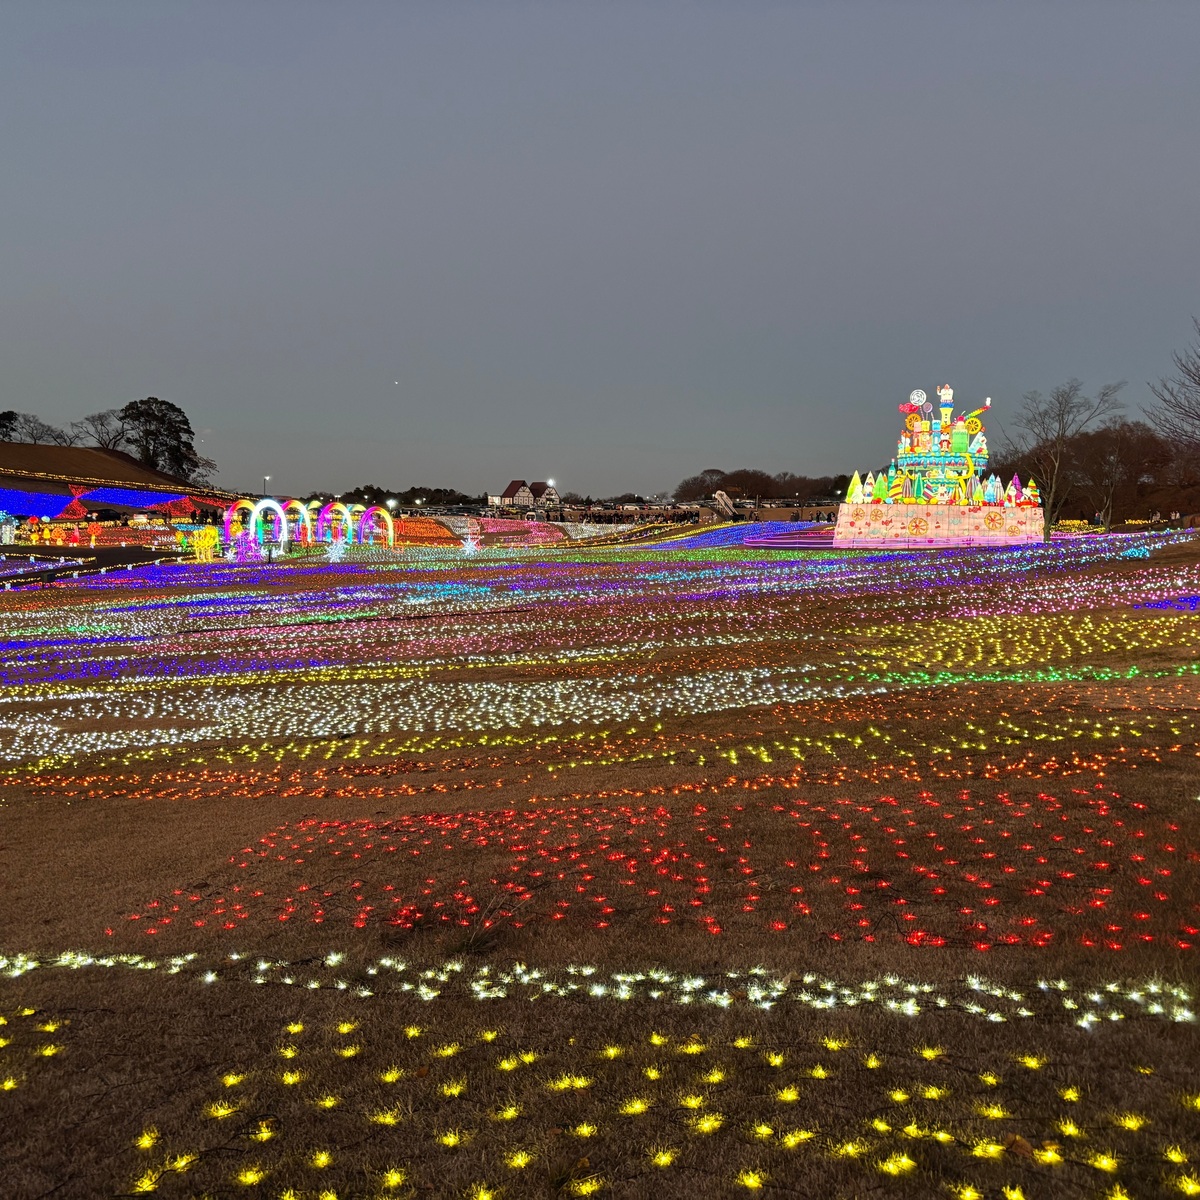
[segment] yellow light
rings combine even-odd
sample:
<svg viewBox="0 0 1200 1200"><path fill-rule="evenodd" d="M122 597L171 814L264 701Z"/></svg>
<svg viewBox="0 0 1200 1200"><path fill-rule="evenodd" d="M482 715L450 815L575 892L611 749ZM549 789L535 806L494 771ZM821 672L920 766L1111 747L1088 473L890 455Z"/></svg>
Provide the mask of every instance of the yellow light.
<svg viewBox="0 0 1200 1200"><path fill-rule="evenodd" d="M0 1083L0 1090L9 1091L13 1090L19 1086L18 1080L15 1077L9 1076L3 1079L2 1083Z"/></svg>
<svg viewBox="0 0 1200 1200"><path fill-rule="evenodd" d="M944 1055L944 1050L940 1047L926 1047L918 1048L917 1052L920 1056L928 1061L932 1061Z"/></svg>
<svg viewBox="0 0 1200 1200"><path fill-rule="evenodd" d="M394 1126L399 1123L400 1118L393 1110L380 1110L370 1115L369 1120L374 1123L386 1126Z"/></svg>
<svg viewBox="0 0 1200 1200"><path fill-rule="evenodd" d="M327 1110L334 1108L340 1103L340 1098L335 1095L328 1094L315 1100L315 1104L320 1108Z"/></svg>
<svg viewBox="0 0 1200 1200"><path fill-rule="evenodd" d="M853 1141L848 1141L834 1148L833 1153L841 1157L847 1157L852 1158L860 1156L867 1148L864 1144Z"/></svg>
<svg viewBox="0 0 1200 1200"><path fill-rule="evenodd" d="M671 1166L677 1157L677 1151L665 1148L650 1151L650 1160L653 1165L660 1168L665 1168Z"/></svg>
<svg viewBox="0 0 1200 1200"><path fill-rule="evenodd" d="M709 1073L702 1077L702 1082L712 1085L719 1084L725 1080L725 1072L719 1068L714 1068Z"/></svg>
<svg viewBox="0 0 1200 1200"><path fill-rule="evenodd" d="M1023 1056L1019 1056L1015 1059L1019 1064L1031 1070L1036 1070L1044 1066L1047 1060L1046 1058L1033 1055L1027 1055Z"/></svg>
<svg viewBox="0 0 1200 1200"><path fill-rule="evenodd" d="M389 1084L397 1082L403 1077L404 1072L393 1065L380 1074L381 1081Z"/></svg>
<svg viewBox="0 0 1200 1200"><path fill-rule="evenodd" d="M36 1053L41 1056L46 1057L51 1057L59 1053L62 1049L61 1045L51 1044L45 1044L37 1049Z"/></svg>
<svg viewBox="0 0 1200 1200"><path fill-rule="evenodd" d="M921 1092L922 1098L929 1100L939 1100L944 1098L949 1095L949 1089L931 1085L922 1088Z"/></svg>
<svg viewBox="0 0 1200 1200"><path fill-rule="evenodd" d="M694 1055L704 1053L707 1047L704 1043L693 1040L679 1047L679 1052L685 1054Z"/></svg>
<svg viewBox="0 0 1200 1200"><path fill-rule="evenodd" d="M238 1111L238 1105L223 1101L216 1101L208 1105L205 1111L205 1115L213 1119L225 1119L232 1115Z"/></svg>
<svg viewBox="0 0 1200 1200"><path fill-rule="evenodd" d="M1182 1192L1187 1196L1200 1196L1200 1179L1194 1176L1181 1176L1177 1181L1177 1185Z"/></svg>
<svg viewBox="0 0 1200 1200"><path fill-rule="evenodd" d="M159 1175L153 1171L148 1171L133 1182L131 1190L135 1193L148 1193L157 1190Z"/></svg>
<svg viewBox="0 0 1200 1200"><path fill-rule="evenodd" d="M829 1073L820 1063L810 1069L809 1073L811 1077L818 1079L823 1079L827 1078Z"/></svg>
<svg viewBox="0 0 1200 1200"><path fill-rule="evenodd" d="M414 1039L422 1035L422 1031L421 1027L413 1025L405 1027L404 1034L410 1039Z"/></svg>
<svg viewBox="0 0 1200 1200"><path fill-rule="evenodd" d="M489 1189L484 1184L476 1184L469 1193L469 1200L496 1200L496 1193Z"/></svg>
<svg viewBox="0 0 1200 1200"><path fill-rule="evenodd" d="M602 1181L596 1177L590 1177L583 1179L573 1180L570 1185L570 1190L573 1195L580 1196L587 1196L592 1195L601 1190L603 1186Z"/></svg>
<svg viewBox="0 0 1200 1200"><path fill-rule="evenodd" d="M1060 1090L1059 1094L1062 1099L1067 1102L1078 1102L1080 1098L1080 1091L1078 1087L1070 1086Z"/></svg>
<svg viewBox="0 0 1200 1200"><path fill-rule="evenodd" d="M793 1103L799 1100L799 1090L794 1086L787 1086L776 1091L776 1097L778 1101L785 1103Z"/></svg>
<svg viewBox="0 0 1200 1200"><path fill-rule="evenodd" d="M703 1107L705 1102L704 1097L696 1094L688 1094L681 1097L679 1102L682 1107L694 1110Z"/></svg>
<svg viewBox="0 0 1200 1200"><path fill-rule="evenodd" d="M455 1148L461 1145L464 1139L460 1131L456 1130L451 1130L442 1134L438 1139L441 1144L448 1148Z"/></svg>
<svg viewBox="0 0 1200 1200"><path fill-rule="evenodd" d="M498 1031L492 1030L486 1030L480 1032L479 1036L482 1041L489 1043L495 1041L499 1035Z"/></svg>
<svg viewBox="0 0 1200 1200"><path fill-rule="evenodd" d="M984 1073L979 1075L979 1079L987 1086L992 1087L998 1086L1000 1082L1000 1078L996 1075L992 1073Z"/></svg>
<svg viewBox="0 0 1200 1200"><path fill-rule="evenodd" d="M742 1049L748 1049L753 1047L754 1041L752 1036L742 1035L735 1039L732 1044L735 1048Z"/></svg>
<svg viewBox="0 0 1200 1200"><path fill-rule="evenodd" d="M1185 1097L1184 1100L1185 1106L1195 1110L1200 1111L1200 1095Z"/></svg>
<svg viewBox="0 0 1200 1200"><path fill-rule="evenodd" d="M62 1025L62 1023L57 1021L51 1021L38 1025L37 1027L40 1031L52 1033L57 1031Z"/></svg>
<svg viewBox="0 0 1200 1200"><path fill-rule="evenodd" d="M882 1061L879 1057L872 1053L864 1059L864 1065L869 1069L877 1069L882 1065Z"/></svg>
<svg viewBox="0 0 1200 1200"><path fill-rule="evenodd" d="M1164 1156L1166 1160L1174 1164L1179 1165L1185 1164L1188 1160L1187 1156L1181 1147L1175 1145L1167 1147L1164 1151Z"/></svg>
<svg viewBox="0 0 1200 1200"><path fill-rule="evenodd" d="M235 1087L245 1080L245 1074L237 1074L232 1073L224 1075L221 1082L227 1087Z"/></svg>
<svg viewBox="0 0 1200 1200"><path fill-rule="evenodd" d="M693 1120L690 1125L694 1131L701 1134L709 1134L714 1133L720 1129L724 1122L724 1116L719 1113L708 1113Z"/></svg>
<svg viewBox="0 0 1200 1200"><path fill-rule="evenodd" d="M1010 1115L1000 1104L993 1103L979 1106L978 1111L981 1116L990 1119L1004 1119Z"/></svg>
<svg viewBox="0 0 1200 1200"><path fill-rule="evenodd" d="M441 1086L441 1090L442 1094L449 1098L459 1097L466 1091L467 1083L465 1079L451 1080Z"/></svg>
<svg viewBox="0 0 1200 1200"><path fill-rule="evenodd" d="M520 1064L519 1058L515 1056L511 1056L500 1060L497 1064L497 1068L504 1071L508 1071L515 1070Z"/></svg>
<svg viewBox="0 0 1200 1200"><path fill-rule="evenodd" d="M815 1136L814 1132L806 1130L793 1130L782 1134L781 1141L784 1147L788 1149L793 1149Z"/></svg>
<svg viewBox="0 0 1200 1200"><path fill-rule="evenodd" d="M547 1087L556 1091L580 1090L591 1086L592 1082L590 1078L578 1075L564 1074L556 1079L548 1082Z"/></svg>
<svg viewBox="0 0 1200 1200"><path fill-rule="evenodd" d="M632 1116L644 1114L650 1108L650 1102L641 1098L632 1098L627 1100L620 1106L619 1111L621 1115Z"/></svg>
<svg viewBox="0 0 1200 1200"><path fill-rule="evenodd" d="M848 1039L838 1039L831 1036L828 1036L823 1039L823 1045L828 1049L835 1052L847 1047L850 1043Z"/></svg>
<svg viewBox="0 0 1200 1200"><path fill-rule="evenodd" d="M275 1130L269 1120L261 1120L253 1131L248 1135L253 1139L260 1142L265 1142L275 1135Z"/></svg>
<svg viewBox="0 0 1200 1200"><path fill-rule="evenodd" d="M434 1052L441 1057L451 1057L457 1054L461 1049L460 1043L449 1043L437 1048Z"/></svg>
<svg viewBox="0 0 1200 1200"><path fill-rule="evenodd" d="M518 1149L511 1152L506 1158L506 1162L508 1166L514 1169L522 1169L530 1164L533 1160L533 1155L527 1151Z"/></svg>
<svg viewBox="0 0 1200 1200"><path fill-rule="evenodd" d="M610 1045L603 1048L602 1053L603 1057L610 1059L614 1059L620 1056L624 1052L620 1046Z"/></svg>
<svg viewBox="0 0 1200 1200"><path fill-rule="evenodd" d="M909 1100L909 1094L901 1089L895 1089L889 1093L890 1099L897 1103L903 1103Z"/></svg>
<svg viewBox="0 0 1200 1200"><path fill-rule="evenodd" d="M297 1021L291 1023L286 1026L286 1031L290 1034L297 1034L303 1031L304 1027L302 1023Z"/></svg>
<svg viewBox="0 0 1200 1200"><path fill-rule="evenodd" d="M290 1086L300 1083L304 1077L303 1073L299 1071L284 1071L280 1078L282 1083Z"/></svg>
<svg viewBox="0 0 1200 1200"><path fill-rule="evenodd" d="M654 1066L646 1067L643 1073L646 1077L652 1081L656 1081L662 1078L662 1072L658 1067Z"/></svg>
<svg viewBox="0 0 1200 1200"><path fill-rule="evenodd" d="M767 1140L773 1137L775 1131L770 1125L763 1123L759 1123L752 1128L753 1135L761 1140Z"/></svg>
<svg viewBox="0 0 1200 1200"><path fill-rule="evenodd" d="M890 1175L897 1176L913 1169L916 1165L915 1161L902 1153L890 1156L878 1164L880 1170Z"/></svg>
<svg viewBox="0 0 1200 1200"><path fill-rule="evenodd" d="M781 1053L775 1052L770 1052L765 1056L767 1064L772 1067L778 1068L783 1066L786 1057Z"/></svg>
<svg viewBox="0 0 1200 1200"><path fill-rule="evenodd" d="M1059 1122L1058 1125L1059 1132L1066 1137L1083 1137L1082 1129L1073 1121L1068 1119Z"/></svg>
<svg viewBox="0 0 1200 1200"><path fill-rule="evenodd" d="M323 1150L318 1150L313 1153L309 1160L310 1165L316 1169L323 1169L329 1166L333 1162L333 1157L330 1152Z"/></svg>
<svg viewBox="0 0 1200 1200"><path fill-rule="evenodd" d="M350 1058L356 1056L362 1049L361 1045L349 1045L351 1046L339 1047L336 1052L340 1056L344 1058Z"/></svg>
<svg viewBox="0 0 1200 1200"><path fill-rule="evenodd" d="M878 1132L883 1133L887 1133L891 1131L891 1126L881 1118L874 1118L871 1123L872 1127Z"/></svg>
<svg viewBox="0 0 1200 1200"><path fill-rule="evenodd" d="M1148 1123L1148 1119L1143 1115L1132 1113L1126 1113L1120 1115L1115 1118L1115 1123L1120 1127L1132 1132L1136 1132L1140 1130Z"/></svg>
<svg viewBox="0 0 1200 1200"><path fill-rule="evenodd" d="M143 1131L137 1138L134 1143L137 1149L142 1150L148 1150L153 1148L157 1143L159 1139L159 1131L155 1128L151 1127Z"/></svg>
<svg viewBox="0 0 1200 1200"><path fill-rule="evenodd" d="M965 1183L952 1188L953 1194L960 1200L983 1200L983 1193L973 1186Z"/></svg>
<svg viewBox="0 0 1200 1200"><path fill-rule="evenodd" d="M1019 1186L1013 1185L1002 1187L1002 1194L1005 1200L1027 1200L1023 1191Z"/></svg>
<svg viewBox="0 0 1200 1200"><path fill-rule="evenodd" d="M1040 1149L1035 1149L1033 1152L1034 1159L1041 1165L1057 1165L1062 1164L1063 1160L1061 1155L1056 1148L1048 1147Z"/></svg>
<svg viewBox="0 0 1200 1200"><path fill-rule="evenodd" d="M597 1130L595 1125L590 1123L585 1122L579 1124L572 1128L570 1132L575 1136L583 1138L588 1138L595 1135Z"/></svg>
<svg viewBox="0 0 1200 1200"><path fill-rule="evenodd" d="M998 1143L985 1141L977 1143L972 1150L972 1154L977 1157L986 1158L999 1158L1004 1152L1004 1146Z"/></svg>
<svg viewBox="0 0 1200 1200"><path fill-rule="evenodd" d="M668 1037L655 1032L652 1032L649 1037L650 1043L656 1047L664 1045L669 1041Z"/></svg>
<svg viewBox="0 0 1200 1200"><path fill-rule="evenodd" d="M743 1187L752 1190L761 1189L764 1185L765 1177L762 1173L750 1170L744 1170L736 1177L736 1183Z"/></svg>
<svg viewBox="0 0 1200 1200"><path fill-rule="evenodd" d="M182 1173L189 1169L198 1159L198 1155L194 1154L184 1153L175 1156L168 1162L168 1169L177 1173Z"/></svg>
<svg viewBox="0 0 1200 1200"><path fill-rule="evenodd" d="M344 1035L353 1032L357 1027L357 1022L343 1022L337 1025L337 1032Z"/></svg>
<svg viewBox="0 0 1200 1200"><path fill-rule="evenodd" d="M244 1186L254 1186L261 1182L266 1178L267 1172L258 1166L249 1166L240 1171L236 1176L236 1182Z"/></svg>
<svg viewBox="0 0 1200 1200"><path fill-rule="evenodd" d="M403 1170L396 1168L389 1168L382 1173L381 1180L381 1185L386 1189L391 1189L399 1187L403 1185L407 1176Z"/></svg>
<svg viewBox="0 0 1200 1200"><path fill-rule="evenodd" d="M1087 1160L1089 1164L1099 1170L1112 1173L1117 1170L1119 1165L1118 1161L1114 1156L1102 1153L1096 1153Z"/></svg>
<svg viewBox="0 0 1200 1200"><path fill-rule="evenodd" d="M520 1114L520 1107L514 1104L511 1104L499 1110L495 1115L498 1120L512 1120L517 1118Z"/></svg>

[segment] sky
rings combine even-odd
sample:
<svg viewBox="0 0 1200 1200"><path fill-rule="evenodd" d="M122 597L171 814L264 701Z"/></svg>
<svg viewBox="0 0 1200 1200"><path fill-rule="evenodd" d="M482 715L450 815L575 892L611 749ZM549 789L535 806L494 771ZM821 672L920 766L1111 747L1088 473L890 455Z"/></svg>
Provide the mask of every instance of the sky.
<svg viewBox="0 0 1200 1200"><path fill-rule="evenodd" d="M1200 316L1200 3L857 2L357 2L7 0L0 11L0 404L60 423L153 394L186 410L225 488L299 494L366 483L498 491L512 478L545 479L586 495L660 491L707 467L826 474L875 467L894 452L901 403L912 389L951 383L961 401L993 397L993 443L1026 392L1079 376L1089 388L1124 378L1130 415L1138 415Z"/></svg>

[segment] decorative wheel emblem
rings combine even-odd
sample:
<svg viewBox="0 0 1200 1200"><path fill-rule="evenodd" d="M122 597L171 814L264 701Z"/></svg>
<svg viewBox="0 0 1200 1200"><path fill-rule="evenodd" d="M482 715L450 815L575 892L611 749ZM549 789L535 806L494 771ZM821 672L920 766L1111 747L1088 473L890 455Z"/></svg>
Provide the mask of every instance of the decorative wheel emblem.
<svg viewBox="0 0 1200 1200"><path fill-rule="evenodd" d="M925 403L927 399L926 393L921 389L916 389L910 393L909 401L914 404L921 405Z"/></svg>
<svg viewBox="0 0 1200 1200"><path fill-rule="evenodd" d="M907 417L905 422L906 426L909 430L914 430L917 426L920 420L919 416L914 413L910 413Z"/></svg>
<svg viewBox="0 0 1200 1200"><path fill-rule="evenodd" d="M914 536L924 536L928 531L929 527L929 523L927 519L923 517L912 517L908 523L908 532Z"/></svg>
<svg viewBox="0 0 1200 1200"><path fill-rule="evenodd" d="M982 431L983 427L982 423L978 417L971 417L966 420L965 424L967 432L972 436Z"/></svg>
<svg viewBox="0 0 1200 1200"><path fill-rule="evenodd" d="M984 520L986 528L990 530L995 531L1003 528L1004 522L1003 514L996 512L991 512L986 514Z"/></svg>

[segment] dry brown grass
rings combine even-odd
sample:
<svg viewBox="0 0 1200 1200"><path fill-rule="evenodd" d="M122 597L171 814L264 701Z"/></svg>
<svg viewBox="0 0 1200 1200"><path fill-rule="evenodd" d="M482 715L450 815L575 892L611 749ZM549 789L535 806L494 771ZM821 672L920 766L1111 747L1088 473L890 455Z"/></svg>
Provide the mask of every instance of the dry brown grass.
<svg viewBox="0 0 1200 1200"><path fill-rule="evenodd" d="M0 774L0 952L196 954L184 972L46 966L0 985L1 1067L18 1085L0 1095L13 1134L4 1197L122 1195L141 1181L166 1196L467 1196L478 1184L508 1197L585 1194L591 1180L611 1195L747 1195L758 1171L766 1191L809 1196L936 1195L1076 1196L1176 1194L1200 1155L1193 1026L1142 1011L1085 1033L1074 1010L1037 1004L1035 1017L996 1023L962 1009L963 975L979 973L1025 992L1060 975L1077 987L1148 978L1194 986L1198 937L1197 716L1194 615L1111 606L1082 619L1014 619L997 646L945 624L959 684L595 725L524 726L495 737L464 729L304 738L261 731L214 743L68 756ZM664 679L718 669L819 667L839 656L890 672L924 670L907 600L864 613L854 596L832 594L720 607L697 601L678 618L674 645L662 645L659 614L644 598L554 611L550 620L481 613L373 623L370 643L346 642L338 625L310 633L312 654L343 649L368 697L383 659L453 680ZM473 1000L452 989L426 1003L366 973L383 956L501 971L515 963L722 973L764 963L797 990L805 973L853 984L891 974L944 987L954 1003L909 1017L873 1004L824 1012L790 1001L760 1012L743 984L731 985L731 1008L611 999ZM478 654L516 637L529 653L518 663L420 665L416 629L454 628ZM254 984L228 964L230 951L289 963L296 985ZM335 973L376 993L368 998L300 986L331 949L346 956ZM60 720L63 699L8 692L5 720ZM1058 681L995 679L1016 659L1065 672ZM152 687L182 699L238 681L191 682L181 673ZM136 692L160 645L129 649L125 686ZM1082 573L1102 586L1144 569L1121 562ZM278 630L264 629L236 644L270 658ZM269 684L281 694L303 694L305 672L286 670ZM384 852L440 813L425 842ZM1190 570L1196 549L1182 548L1163 567ZM524 1049L537 1058L509 1072L496 1063ZM1133 667L1142 675L1098 681L1094 672ZM575 1073L589 1085L556 1091L552 1081ZM205 1116L207 1105L233 1097L228 1117ZM721 1128L702 1133L694 1118L716 1111ZM320 586L311 578L279 584L280 594ZM652 1101L640 1115L619 1111L631 1097ZM343 1059L345 1021L361 1051ZM267 1173L258 1184L236 1179L256 1164ZM133 1145L151 1127L159 1137L146 1151ZM305 1081L279 1082L293 1060ZM595 659L555 657L590 646ZM321 922L306 899L321 892Z"/></svg>

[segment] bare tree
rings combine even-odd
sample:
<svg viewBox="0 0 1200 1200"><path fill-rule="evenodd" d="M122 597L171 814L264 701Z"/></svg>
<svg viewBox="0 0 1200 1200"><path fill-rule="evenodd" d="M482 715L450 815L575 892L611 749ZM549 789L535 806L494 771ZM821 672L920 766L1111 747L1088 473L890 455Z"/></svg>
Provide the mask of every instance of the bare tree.
<svg viewBox="0 0 1200 1200"><path fill-rule="evenodd" d="M15 419L13 440L34 444L71 444L64 440L67 436L64 431L31 413L18 413Z"/></svg>
<svg viewBox="0 0 1200 1200"><path fill-rule="evenodd" d="M71 423L71 428L79 433L80 439L100 448L118 450L128 445L128 428L118 409L110 409L87 415L80 421Z"/></svg>
<svg viewBox="0 0 1200 1200"><path fill-rule="evenodd" d="M1025 392L1022 406L1015 423L1022 432L1015 444L1010 447L1011 455L1028 461L1041 490L1046 536L1058 518L1070 492L1070 444L1073 438L1099 419L1113 413L1122 407L1119 395L1125 381L1103 385L1094 397L1086 396L1081 380L1071 379L1052 389L1048 398L1038 391Z"/></svg>
<svg viewBox="0 0 1200 1200"><path fill-rule="evenodd" d="M1084 431L1076 435L1070 446L1070 473L1076 487L1099 517L1106 531L1111 527L1115 509L1124 506L1120 516L1124 520L1138 503L1140 485L1156 480L1172 464L1171 446L1147 424L1120 419L1111 421L1097 429Z"/></svg>
<svg viewBox="0 0 1200 1200"><path fill-rule="evenodd" d="M1172 356L1176 372L1173 377L1162 379L1157 385L1151 384L1150 390L1161 406L1161 410L1149 414L1159 431L1175 442L1200 451L1200 318L1192 317L1198 344Z"/></svg>

